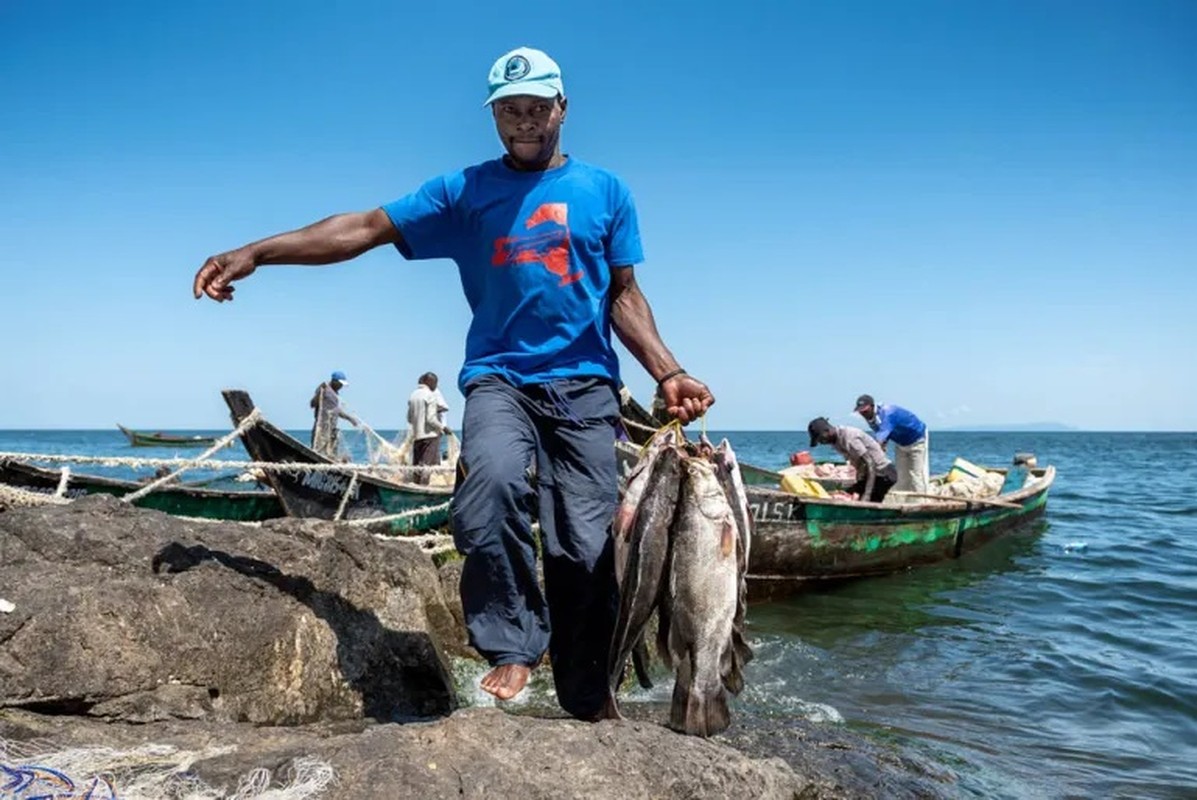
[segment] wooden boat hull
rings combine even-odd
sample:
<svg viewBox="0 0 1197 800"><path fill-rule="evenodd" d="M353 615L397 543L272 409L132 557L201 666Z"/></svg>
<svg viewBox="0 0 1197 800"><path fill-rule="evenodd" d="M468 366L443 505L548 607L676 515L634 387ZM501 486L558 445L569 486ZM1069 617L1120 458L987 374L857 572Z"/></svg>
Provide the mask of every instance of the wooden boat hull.
<svg viewBox="0 0 1197 800"><path fill-rule="evenodd" d="M955 558L1043 515L1055 471L1051 466L1031 473L1038 479L1032 486L1001 496L1002 501L1015 504L1016 508L988 506L969 501L937 502L891 506L853 501L808 498L754 485L745 485L754 524L747 576L754 600L789 593L810 582L848 579L896 572L914 566ZM638 446L619 442L617 452L622 475L626 477L639 456Z"/></svg>
<svg viewBox="0 0 1197 800"><path fill-rule="evenodd" d="M288 516L327 519L335 519L348 490L349 494L340 518L346 520L362 520L443 505L452 495L453 489L394 482L361 473L351 489L352 471L327 471L269 472L267 476ZM312 450L269 422L260 420L241 435L242 443L255 461L284 463L334 464L330 459ZM378 528L397 534L421 532L446 526L450 516L444 507L401 520L379 523ZM246 391L225 389L222 394L231 411L234 424L238 425L255 407Z"/></svg>
<svg viewBox="0 0 1197 800"><path fill-rule="evenodd" d="M180 516L232 521L260 521L284 516L284 510L277 496L271 491L227 491L172 485L159 488L133 503L137 507L153 509ZM0 483L42 494L55 494L60 481L60 472L14 461L0 460ZM121 497L140 489L143 485L136 482L71 472L65 496L75 498L90 494L106 494Z"/></svg>
<svg viewBox="0 0 1197 800"><path fill-rule="evenodd" d="M1016 508L987 506L964 501L949 503L935 501L913 505L890 506L852 501L816 500L753 487L746 487L755 523L748 578L763 590L797 582L849 578L890 573L906 568L957 557L1041 516L1045 511L1048 493L1054 478L1054 467L1036 471L1037 483L1021 491L1001 496L1002 500L1016 504Z"/></svg>
<svg viewBox="0 0 1197 800"><path fill-rule="evenodd" d="M132 430L118 424L117 426L127 438L131 446L140 447L207 447L213 445L216 441L216 437L190 436L179 436L166 434L141 432Z"/></svg>

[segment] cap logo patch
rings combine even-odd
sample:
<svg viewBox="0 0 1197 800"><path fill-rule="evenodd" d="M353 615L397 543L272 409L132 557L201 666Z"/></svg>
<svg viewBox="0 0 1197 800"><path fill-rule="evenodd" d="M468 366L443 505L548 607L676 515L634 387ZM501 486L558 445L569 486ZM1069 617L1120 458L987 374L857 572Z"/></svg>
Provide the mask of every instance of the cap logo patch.
<svg viewBox="0 0 1197 800"><path fill-rule="evenodd" d="M507 60L504 70L504 79L507 81L516 81L528 75L530 71L530 65L527 59L521 55L515 55Z"/></svg>

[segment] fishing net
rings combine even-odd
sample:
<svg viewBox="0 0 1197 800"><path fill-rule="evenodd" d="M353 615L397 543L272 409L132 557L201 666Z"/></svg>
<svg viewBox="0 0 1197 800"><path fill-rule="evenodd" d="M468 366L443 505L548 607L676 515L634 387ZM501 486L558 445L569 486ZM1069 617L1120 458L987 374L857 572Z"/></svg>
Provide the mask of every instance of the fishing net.
<svg viewBox="0 0 1197 800"><path fill-rule="evenodd" d="M83 747L56 749L43 742L20 743L0 739L0 797L21 800L52 798L56 800L247 800L305 800L321 796L336 780L335 772L327 762L309 757L296 758L276 774L263 768L253 770L241 778L235 790L230 793L213 788L189 772L196 762L233 752L236 748L228 746L189 750L158 744L148 744L126 749L103 747Z"/></svg>
<svg viewBox="0 0 1197 800"><path fill-rule="evenodd" d="M387 439L363 422L360 427L366 433L367 459L371 465L393 468L412 465L413 440L410 429L397 435L393 441ZM378 470L381 476L393 481L415 482L420 474L427 474L426 486L445 486L452 485L455 469L460 453L460 441L451 430L447 435L446 453L438 468L423 472L416 470Z"/></svg>
<svg viewBox="0 0 1197 800"><path fill-rule="evenodd" d="M339 419L339 405L328 400L322 386L318 390L312 401L315 408L315 417L311 441L311 449L335 461L346 460L342 457L347 455L340 447L338 423Z"/></svg>
<svg viewBox="0 0 1197 800"><path fill-rule="evenodd" d="M409 431L402 436L397 435L393 441L388 440L363 423L362 428L366 433L367 453L368 462L373 465L398 466L411 464L411 451L413 441Z"/></svg>

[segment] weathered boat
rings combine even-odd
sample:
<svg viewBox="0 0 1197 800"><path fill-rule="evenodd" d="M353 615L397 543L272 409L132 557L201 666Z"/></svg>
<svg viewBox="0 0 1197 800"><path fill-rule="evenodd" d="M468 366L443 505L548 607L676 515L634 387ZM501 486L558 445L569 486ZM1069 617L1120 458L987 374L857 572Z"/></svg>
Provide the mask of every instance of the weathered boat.
<svg viewBox="0 0 1197 800"><path fill-rule="evenodd" d="M1029 470L1029 479L1021 489L986 499L939 499L895 505L835 499L819 499L791 494L763 486L745 485L754 521L748 573L751 594L756 600L789 593L808 583L888 574L918 565L955 558L1042 516L1055 475L1054 466ZM622 473L626 475L639 456L639 447L622 441L616 445Z"/></svg>
<svg viewBox="0 0 1197 800"><path fill-rule="evenodd" d="M267 477L288 516L328 519L361 520L410 512L419 512L398 520L379 521L377 528L393 533L413 533L446 526L448 522L447 502L453 493L449 486L430 486L396 481L349 469L313 470L291 470L267 470ZM255 461L278 463L333 465L337 463L309 448L264 419L260 419L240 435L246 450ZM247 392L239 390L226 390L221 393L230 409L235 427L239 425L256 407Z"/></svg>
<svg viewBox="0 0 1197 800"><path fill-rule="evenodd" d="M167 434L160 432L150 433L132 430L117 423L117 426L127 438L131 446L140 447L196 447L211 446L216 442L216 438L197 435L186 436Z"/></svg>
<svg viewBox="0 0 1197 800"><path fill-rule="evenodd" d="M229 491L168 483L134 502L135 506L163 511L174 515L218 520L241 521L259 521L285 516L283 508L275 492L263 490L245 490ZM53 495L58 491L63 472L8 459L0 459L0 483L35 493ZM138 482L76 472L69 473L64 496L71 499L91 494L106 494L121 497L143 488Z"/></svg>

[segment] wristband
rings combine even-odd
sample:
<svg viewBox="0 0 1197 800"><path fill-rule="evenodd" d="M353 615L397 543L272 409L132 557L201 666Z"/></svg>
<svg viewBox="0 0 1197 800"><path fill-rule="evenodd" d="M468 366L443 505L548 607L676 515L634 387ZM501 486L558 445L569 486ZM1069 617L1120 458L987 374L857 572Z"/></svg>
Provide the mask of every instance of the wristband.
<svg viewBox="0 0 1197 800"><path fill-rule="evenodd" d="M658 386L662 385L667 381L678 376L687 374L685 370L681 368L679 368L669 372L660 378L657 382Z"/></svg>

